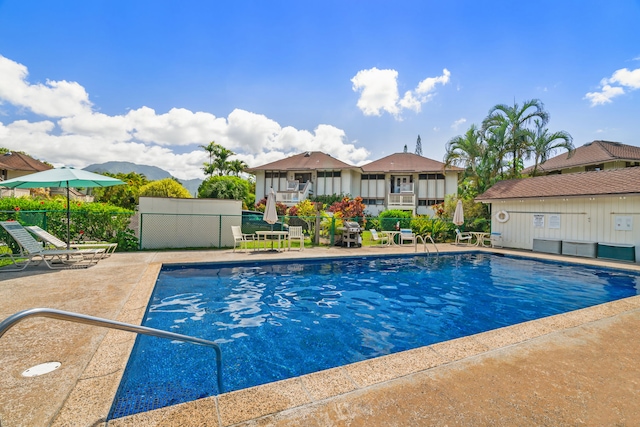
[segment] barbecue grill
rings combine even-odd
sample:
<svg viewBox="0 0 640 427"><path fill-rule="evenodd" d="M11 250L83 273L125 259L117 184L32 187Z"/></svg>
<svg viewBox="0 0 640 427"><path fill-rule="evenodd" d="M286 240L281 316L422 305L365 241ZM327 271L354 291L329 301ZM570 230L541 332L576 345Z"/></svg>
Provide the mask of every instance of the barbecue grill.
<svg viewBox="0 0 640 427"><path fill-rule="evenodd" d="M362 229L358 223L353 221L344 221L342 229L343 232L342 237L341 245L348 247L357 247L361 246L362 242L361 233L362 233Z"/></svg>

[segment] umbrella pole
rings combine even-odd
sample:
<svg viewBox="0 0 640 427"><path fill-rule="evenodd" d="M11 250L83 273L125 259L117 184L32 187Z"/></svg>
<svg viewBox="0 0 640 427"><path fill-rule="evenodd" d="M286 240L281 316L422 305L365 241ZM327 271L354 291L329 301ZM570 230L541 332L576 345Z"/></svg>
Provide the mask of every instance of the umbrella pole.
<svg viewBox="0 0 640 427"><path fill-rule="evenodd" d="M70 196L69 183L67 180L67 189L66 187L67 193L67 250L71 249L70 248Z"/></svg>

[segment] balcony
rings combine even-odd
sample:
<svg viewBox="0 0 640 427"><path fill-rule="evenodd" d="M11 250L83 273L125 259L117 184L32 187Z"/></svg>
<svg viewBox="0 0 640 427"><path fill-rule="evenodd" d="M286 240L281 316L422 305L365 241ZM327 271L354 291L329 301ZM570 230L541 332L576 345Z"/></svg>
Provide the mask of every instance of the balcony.
<svg viewBox="0 0 640 427"><path fill-rule="evenodd" d="M410 209L415 212L416 203L415 198L415 194L411 193L390 193L388 196L387 209L396 209L405 210Z"/></svg>
<svg viewBox="0 0 640 427"><path fill-rule="evenodd" d="M312 183L309 181L303 184L300 184L299 181L287 181L287 190L283 191L278 191L276 194L276 200L288 206L293 206L306 199L313 193L312 187Z"/></svg>

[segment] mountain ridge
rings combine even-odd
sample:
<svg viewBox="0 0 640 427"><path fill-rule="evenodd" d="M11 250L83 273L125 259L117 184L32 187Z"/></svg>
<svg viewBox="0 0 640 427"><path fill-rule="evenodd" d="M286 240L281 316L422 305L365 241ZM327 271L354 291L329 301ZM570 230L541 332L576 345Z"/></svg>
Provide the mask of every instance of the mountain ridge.
<svg viewBox="0 0 640 427"><path fill-rule="evenodd" d="M112 173L110 174L124 173L124 174L133 172L144 175L149 181L153 181L168 178L174 178L169 172L156 166L144 165L140 165L135 163L123 161L111 161L103 163L89 165L82 169L96 173ZM203 180L201 179L196 179L184 180L178 179L187 190L196 198L198 188Z"/></svg>

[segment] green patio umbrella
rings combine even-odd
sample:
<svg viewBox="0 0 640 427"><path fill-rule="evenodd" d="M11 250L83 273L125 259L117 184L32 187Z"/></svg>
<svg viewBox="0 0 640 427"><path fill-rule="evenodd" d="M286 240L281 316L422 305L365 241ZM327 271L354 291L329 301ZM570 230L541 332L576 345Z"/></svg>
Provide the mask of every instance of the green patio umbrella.
<svg viewBox="0 0 640 427"><path fill-rule="evenodd" d="M39 172L0 182L0 186L10 188L67 188L67 248L70 249L70 201L69 188L104 187L119 185L125 185L123 181L110 177L71 167L63 167Z"/></svg>

